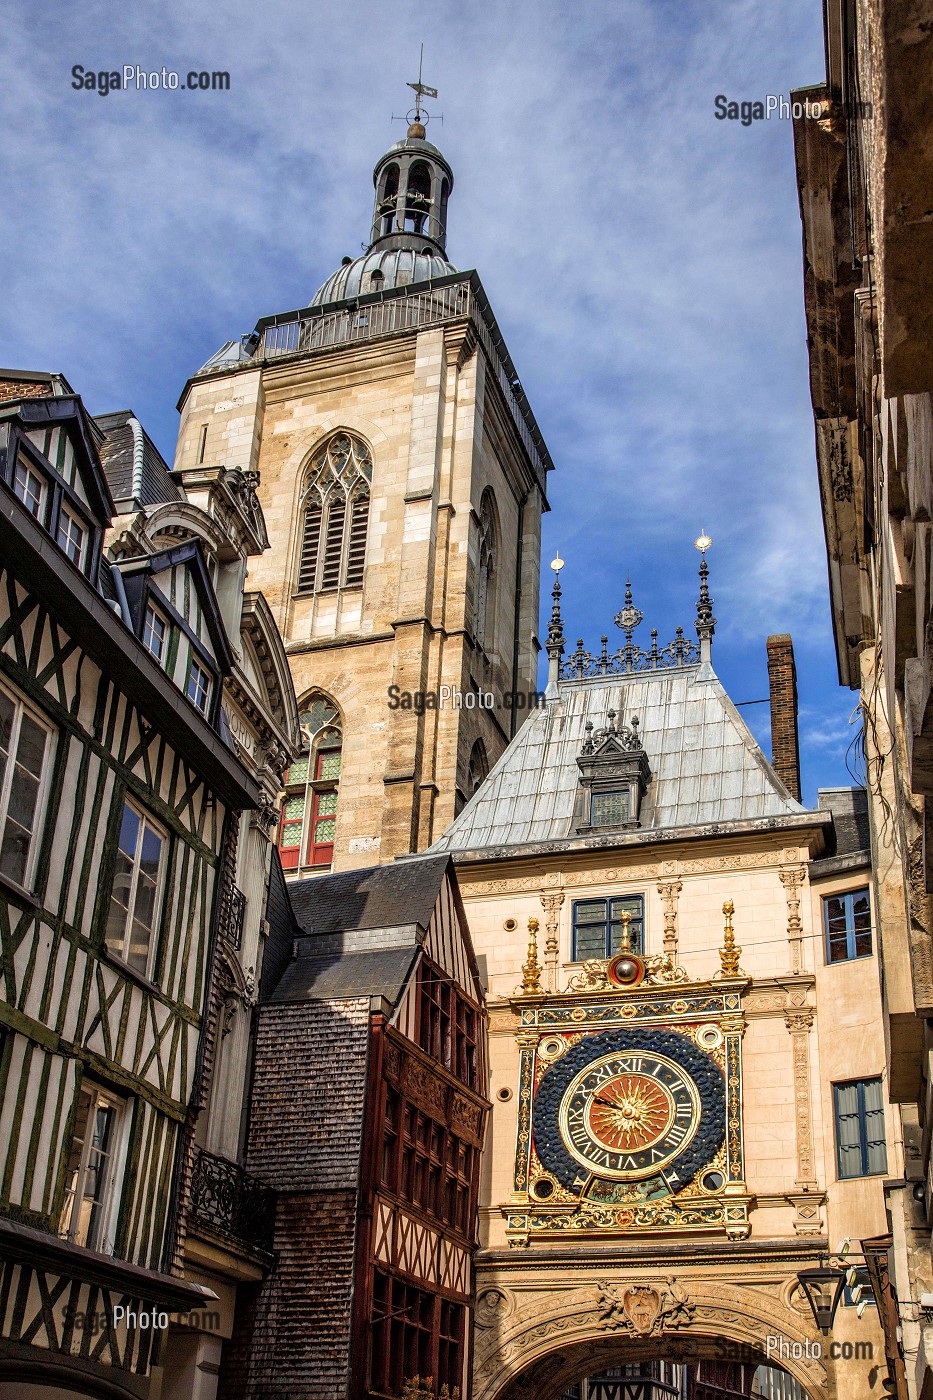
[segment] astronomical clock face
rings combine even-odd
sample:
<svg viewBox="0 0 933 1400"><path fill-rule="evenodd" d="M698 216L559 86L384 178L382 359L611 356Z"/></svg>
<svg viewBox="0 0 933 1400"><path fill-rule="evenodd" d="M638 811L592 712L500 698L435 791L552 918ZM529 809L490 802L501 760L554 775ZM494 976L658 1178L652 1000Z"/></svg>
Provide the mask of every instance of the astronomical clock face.
<svg viewBox="0 0 933 1400"><path fill-rule="evenodd" d="M691 1184L713 1161L724 1141L726 1128L725 1078L716 1060L687 1035L653 1028L623 1028L584 1036L564 1050L556 1036L550 1044L557 1056L538 1082L533 1113L533 1141L538 1160L549 1178L574 1196L605 1201L642 1200L675 1195ZM550 1193L539 1184L533 1194L544 1200ZM712 1189L723 1184L714 1174Z"/></svg>
<svg viewBox="0 0 933 1400"><path fill-rule="evenodd" d="M695 1134L700 1120L700 1101L696 1085L675 1061L653 1052L615 1051L591 1061L571 1082L562 1099L560 1113L561 1136L569 1153L587 1170L613 1179L628 1180L659 1174L673 1163Z"/></svg>

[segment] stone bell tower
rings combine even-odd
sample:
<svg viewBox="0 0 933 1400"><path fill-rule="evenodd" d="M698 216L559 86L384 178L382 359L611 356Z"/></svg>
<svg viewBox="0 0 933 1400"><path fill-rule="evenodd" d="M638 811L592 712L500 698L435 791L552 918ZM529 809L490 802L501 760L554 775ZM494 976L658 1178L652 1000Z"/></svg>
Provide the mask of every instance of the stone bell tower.
<svg viewBox="0 0 933 1400"><path fill-rule="evenodd" d="M540 523L552 463L477 273L458 271L447 259L447 208L455 177L443 154L427 139L421 82L407 133L376 162L370 245L360 257L345 260L304 307L261 318L252 334L224 345L184 386L176 468L221 464L255 472L272 548L250 566L250 586L264 592L283 635L309 744L307 757L291 767L280 837L285 870L303 874L368 865L426 847L440 835L504 749L526 714L537 680Z"/></svg>

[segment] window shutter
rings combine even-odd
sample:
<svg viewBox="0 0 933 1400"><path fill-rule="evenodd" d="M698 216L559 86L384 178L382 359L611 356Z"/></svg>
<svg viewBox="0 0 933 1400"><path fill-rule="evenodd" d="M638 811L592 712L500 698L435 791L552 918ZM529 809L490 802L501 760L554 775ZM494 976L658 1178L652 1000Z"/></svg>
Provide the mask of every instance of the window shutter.
<svg viewBox="0 0 933 1400"><path fill-rule="evenodd" d="M342 495L333 497L328 510L324 556L321 580L321 588L336 587L340 581L340 570L346 512L346 502Z"/></svg>
<svg viewBox="0 0 933 1400"><path fill-rule="evenodd" d="M369 495L361 492L353 500L351 509L346 580L347 587L358 587L363 583L369 504Z"/></svg>
<svg viewBox="0 0 933 1400"><path fill-rule="evenodd" d="M310 499L306 508L299 566L298 583L298 591L312 591L315 586L315 580L319 550L321 523L321 502L316 495Z"/></svg>

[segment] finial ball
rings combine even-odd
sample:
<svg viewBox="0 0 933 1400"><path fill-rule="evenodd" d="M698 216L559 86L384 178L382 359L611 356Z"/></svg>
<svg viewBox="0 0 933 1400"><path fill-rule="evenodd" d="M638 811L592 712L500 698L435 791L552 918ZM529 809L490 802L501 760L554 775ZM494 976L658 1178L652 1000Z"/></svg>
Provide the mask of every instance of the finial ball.
<svg viewBox="0 0 933 1400"><path fill-rule="evenodd" d="M411 123L408 129L407 136L411 139L425 140L426 136L426 129L422 122L416 120Z"/></svg>
<svg viewBox="0 0 933 1400"><path fill-rule="evenodd" d="M707 535L705 531L701 531L700 535L695 541L695 548L703 553L710 548L713 542L711 538Z"/></svg>
<svg viewBox="0 0 933 1400"><path fill-rule="evenodd" d="M560 557L558 552L555 557L550 566L558 575L560 571L564 566L564 562Z"/></svg>

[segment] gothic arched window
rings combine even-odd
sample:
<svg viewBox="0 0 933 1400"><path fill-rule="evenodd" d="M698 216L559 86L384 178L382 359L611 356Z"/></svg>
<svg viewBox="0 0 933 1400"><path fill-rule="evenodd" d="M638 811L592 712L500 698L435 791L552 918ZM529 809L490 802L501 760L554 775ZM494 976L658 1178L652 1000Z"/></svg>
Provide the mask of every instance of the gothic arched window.
<svg viewBox="0 0 933 1400"><path fill-rule="evenodd" d="M497 546L496 508L492 492L487 489L482 496L480 515L478 558L475 584L473 632L477 645L488 652L494 650L493 641L495 606L495 573Z"/></svg>
<svg viewBox="0 0 933 1400"><path fill-rule="evenodd" d="M467 793L468 799L472 797L488 774L489 766L486 750L482 739L477 739L471 750L468 767L467 782Z"/></svg>
<svg viewBox="0 0 933 1400"><path fill-rule="evenodd" d="M372 459L362 439L342 431L333 435L315 454L309 471L303 500L297 586L300 593L312 593L340 587L355 588L362 586L363 581L372 471Z"/></svg>
<svg viewBox="0 0 933 1400"><path fill-rule="evenodd" d="M342 727L337 709L327 697L320 693L312 693L300 708L299 717L306 748L284 774L285 795L282 805L278 846L283 868L288 871L311 866L331 865L333 856L342 750Z"/></svg>

